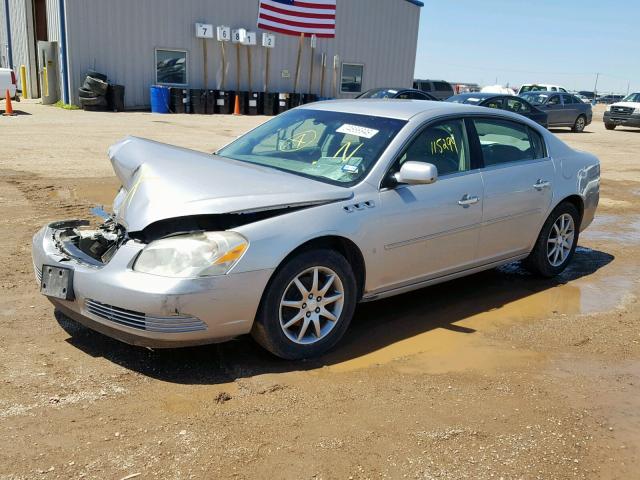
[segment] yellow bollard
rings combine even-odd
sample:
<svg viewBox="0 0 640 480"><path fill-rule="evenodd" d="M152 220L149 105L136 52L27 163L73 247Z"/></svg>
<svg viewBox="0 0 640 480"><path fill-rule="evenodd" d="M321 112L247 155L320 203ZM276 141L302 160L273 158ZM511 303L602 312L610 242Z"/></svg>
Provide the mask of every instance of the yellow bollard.
<svg viewBox="0 0 640 480"><path fill-rule="evenodd" d="M45 91L44 96L49 96L49 91L48 78L47 67L43 67L43 79L44 87Z"/></svg>
<svg viewBox="0 0 640 480"><path fill-rule="evenodd" d="M20 73L22 90L22 98L27 99L28 97L27 84L26 71L26 67L25 65L21 65L20 69Z"/></svg>

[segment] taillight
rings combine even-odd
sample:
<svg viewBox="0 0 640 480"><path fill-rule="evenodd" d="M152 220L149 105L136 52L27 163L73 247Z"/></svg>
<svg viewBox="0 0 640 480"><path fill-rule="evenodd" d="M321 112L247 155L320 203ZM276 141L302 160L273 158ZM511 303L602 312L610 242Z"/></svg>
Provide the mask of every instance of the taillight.
<svg viewBox="0 0 640 480"><path fill-rule="evenodd" d="M15 73L12 69L11 74L11 82L13 85L17 85L17 82Z"/></svg>

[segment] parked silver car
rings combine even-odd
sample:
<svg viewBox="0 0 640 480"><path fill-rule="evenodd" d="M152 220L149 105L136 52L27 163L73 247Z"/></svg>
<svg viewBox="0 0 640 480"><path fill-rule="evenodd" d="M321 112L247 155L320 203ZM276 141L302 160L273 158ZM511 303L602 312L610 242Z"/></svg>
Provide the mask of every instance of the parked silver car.
<svg viewBox="0 0 640 480"><path fill-rule="evenodd" d="M295 359L317 355L332 347L346 331L357 303L394 295L519 260L541 276L554 276L563 270L572 258L580 232L592 222L599 197L599 161L591 154L574 151L539 125L519 115L487 108L448 103L415 101L349 100L308 104L277 116L211 155L131 137L111 147L108 155L123 186L115 198L112 217L95 229L78 220L53 223L41 229L33 238L33 260L41 290L63 314L93 329L132 344L159 347L213 343L250 332L259 343L278 356ZM430 294L425 290L425 308Z"/></svg>

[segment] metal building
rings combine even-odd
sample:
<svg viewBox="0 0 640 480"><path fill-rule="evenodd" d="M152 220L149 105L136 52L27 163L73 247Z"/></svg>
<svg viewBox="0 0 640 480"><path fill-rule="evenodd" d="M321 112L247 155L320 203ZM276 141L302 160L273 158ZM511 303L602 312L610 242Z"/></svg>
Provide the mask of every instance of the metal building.
<svg viewBox="0 0 640 480"><path fill-rule="evenodd" d="M261 30L256 27L259 0L0 0L0 65L13 67L19 75L21 65L26 65L29 96L38 97L41 93L43 59L38 54L37 41L57 42L59 59L56 70L61 98L70 103L78 103L77 91L89 69L105 73L111 82L124 85L126 89L125 101L128 108L149 106L149 87L155 83L201 88L252 91L264 91L266 49L260 45ZM397 86L411 87L413 78L421 2L414 0L336 0L336 38L318 38L315 49L311 50L309 38L304 40L297 91L330 97L352 97L369 88ZM271 50L267 81L269 91L293 92L299 45L299 38L275 33L276 46ZM239 47L239 64L236 44L225 44L226 67L223 86L222 49L216 38L206 40L208 81L205 86L204 42L194 34L197 22L246 29L257 33L259 45ZM168 60L175 67L171 75L159 70L159 65ZM323 53L327 61L322 68ZM251 55L251 77L248 71Z"/></svg>

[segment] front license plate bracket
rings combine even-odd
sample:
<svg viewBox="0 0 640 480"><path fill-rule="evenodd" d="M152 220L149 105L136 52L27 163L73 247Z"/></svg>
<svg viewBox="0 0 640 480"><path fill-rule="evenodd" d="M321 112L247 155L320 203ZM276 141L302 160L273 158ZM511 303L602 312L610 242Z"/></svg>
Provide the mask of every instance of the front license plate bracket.
<svg viewBox="0 0 640 480"><path fill-rule="evenodd" d="M48 265L42 265L42 279L40 289L41 293L47 296L65 300L74 300L75 296L73 290L73 269Z"/></svg>

